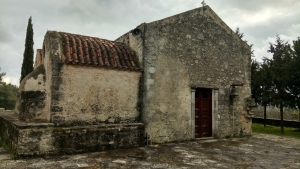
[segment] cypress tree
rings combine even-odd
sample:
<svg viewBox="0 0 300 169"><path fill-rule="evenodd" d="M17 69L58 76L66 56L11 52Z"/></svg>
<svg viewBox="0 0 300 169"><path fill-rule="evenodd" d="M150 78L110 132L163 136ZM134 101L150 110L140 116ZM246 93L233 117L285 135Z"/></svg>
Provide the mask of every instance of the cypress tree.
<svg viewBox="0 0 300 169"><path fill-rule="evenodd" d="M32 18L30 17L28 21L26 36L25 43L25 48L23 56L23 61L21 71L21 75L20 82L30 73L33 71L33 59L34 55L33 44L34 44L33 37L33 33Z"/></svg>

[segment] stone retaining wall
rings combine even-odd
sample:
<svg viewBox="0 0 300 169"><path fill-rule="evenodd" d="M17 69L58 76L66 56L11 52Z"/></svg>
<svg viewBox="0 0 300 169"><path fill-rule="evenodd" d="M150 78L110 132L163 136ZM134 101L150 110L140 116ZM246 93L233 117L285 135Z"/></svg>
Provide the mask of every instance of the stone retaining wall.
<svg viewBox="0 0 300 169"><path fill-rule="evenodd" d="M5 143L10 149L13 154L18 157L53 155L68 154L73 154L77 153L98 151L123 148L144 146L144 125L141 123L117 124L108 124L84 126L80 126L60 127L56 126L52 123L25 123L19 120L16 114L2 112L0 115L0 136Z"/></svg>
<svg viewBox="0 0 300 169"><path fill-rule="evenodd" d="M0 113L3 112L9 112L13 113L13 110L5 110L5 108L0 108Z"/></svg>
<svg viewBox="0 0 300 169"><path fill-rule="evenodd" d="M300 121L299 120L299 110L296 109L284 108L284 120ZM266 109L267 115L267 119L280 119L280 112L279 108L272 106L267 106L267 111ZM253 112L255 117L259 117L263 118L264 116L264 108L263 106L259 106L255 108L254 107Z"/></svg>
<svg viewBox="0 0 300 169"><path fill-rule="evenodd" d="M284 126L287 127L299 128L300 122L296 121L292 121L284 120L283 123ZM266 124L268 125L277 126L281 126L281 120L275 119L266 119ZM252 117L252 122L255 123L264 124L264 120L265 119L261 118L254 117L253 119Z"/></svg>

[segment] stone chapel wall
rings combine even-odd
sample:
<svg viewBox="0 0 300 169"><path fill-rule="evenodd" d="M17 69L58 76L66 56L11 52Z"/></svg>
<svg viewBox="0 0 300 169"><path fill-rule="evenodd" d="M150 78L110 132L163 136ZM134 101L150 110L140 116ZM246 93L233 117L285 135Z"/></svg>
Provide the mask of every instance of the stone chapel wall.
<svg viewBox="0 0 300 169"><path fill-rule="evenodd" d="M235 34L208 6L186 12L157 21L138 26L143 32L141 37L135 37L142 39L143 49L144 70L143 75L143 105L142 118L146 128L146 132L150 134L154 142L164 142L193 139L192 127L193 113L191 108L192 100L192 88L209 88L218 93L217 97L213 101L218 104L213 110L214 128L213 137L238 136L241 130L245 134L251 134L251 119L244 117L247 113L245 102L246 98L251 96L250 85L250 66L251 60L250 47ZM230 101L231 84L243 84L243 87L237 87L239 97L235 98L234 107ZM134 49L135 49L131 39L135 38L129 32L116 40L127 42Z"/></svg>
<svg viewBox="0 0 300 169"><path fill-rule="evenodd" d="M51 122L57 125L85 125L105 123L126 123L135 122L140 119L140 114L138 108L138 99L139 83L141 72L133 71L128 71L90 66L80 65L74 65L62 63L61 57L62 49L61 36L56 32L48 32L46 36L47 42L45 42L46 54L50 59L48 68L52 74L50 81L51 81L50 106L50 114Z"/></svg>

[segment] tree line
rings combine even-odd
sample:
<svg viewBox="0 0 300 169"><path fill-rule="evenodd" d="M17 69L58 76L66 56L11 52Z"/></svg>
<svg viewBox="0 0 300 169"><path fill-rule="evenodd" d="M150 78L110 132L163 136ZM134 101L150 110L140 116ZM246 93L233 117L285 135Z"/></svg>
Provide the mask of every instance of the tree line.
<svg viewBox="0 0 300 169"><path fill-rule="evenodd" d="M18 91L18 87L15 85L9 83L9 84L4 83L6 82L2 82L2 77L6 74L4 73L0 73L0 108L5 108L5 110L10 110L14 109L16 101L16 96Z"/></svg>
<svg viewBox="0 0 300 169"><path fill-rule="evenodd" d="M14 109L16 101L16 97L18 89L19 88L15 85L10 84L6 84L6 83L2 81L3 75L4 77L6 73L2 72L2 74L0 71L0 108L6 108L4 109L9 110ZM1 72L1 67L0 70Z"/></svg>
<svg viewBox="0 0 300 169"><path fill-rule="evenodd" d="M258 62L255 60L252 61L251 66L251 87L252 97L254 98L255 102L264 107L264 119L266 119L266 111L266 106L273 105L279 107L280 111L281 128L281 132L284 133L283 120L283 108L286 107L294 108L299 110L299 123L300 121L300 36L295 40L291 46L287 41L282 40L278 35L274 44L270 43L268 52L273 55L272 60L265 57L263 58L263 62ZM264 125L266 124L266 120L265 121ZM299 129L300 131L300 124Z"/></svg>

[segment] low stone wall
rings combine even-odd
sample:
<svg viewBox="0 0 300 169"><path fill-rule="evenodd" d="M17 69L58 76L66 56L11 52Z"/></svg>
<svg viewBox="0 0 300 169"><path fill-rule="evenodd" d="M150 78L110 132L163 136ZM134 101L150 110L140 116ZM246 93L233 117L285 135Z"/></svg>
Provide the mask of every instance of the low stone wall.
<svg viewBox="0 0 300 169"><path fill-rule="evenodd" d="M299 121L299 110L296 109L284 108L284 114L283 116L284 120ZM279 108L272 106L267 106L266 115L267 113L267 119L280 119L280 112ZM263 118L264 116L264 108L263 106L259 106L255 108L254 107L253 112L255 117L259 117Z"/></svg>
<svg viewBox="0 0 300 169"><path fill-rule="evenodd" d="M10 119L8 115L10 115L13 113L9 111L4 111L0 110L0 137L4 144L8 146L11 150L13 153L15 150L15 145L17 144L18 136L17 138L18 132L17 126L12 122L16 120L17 119L11 118ZM3 116L5 117L2 117Z"/></svg>
<svg viewBox="0 0 300 169"><path fill-rule="evenodd" d="M283 123L284 126L287 127L299 128L299 124L300 125L298 121L292 121L284 120ZM275 119L266 119L266 124L269 125L277 126L281 126L281 120ZM252 123L255 123L264 124L264 120L263 118L259 118L255 117L256 118L252 118Z"/></svg>
<svg viewBox="0 0 300 169"><path fill-rule="evenodd" d="M14 154L18 157L39 156L50 155L71 154L116 149L144 146L144 125L141 123L117 124L108 124L98 125L82 126L60 127L56 126L52 123L25 123L18 120L18 116L16 114L8 113L0 113L0 136L4 142L8 145L13 154Z"/></svg>
<svg viewBox="0 0 300 169"><path fill-rule="evenodd" d="M8 112L13 113L13 110L5 110L5 108L0 108L0 113L3 112Z"/></svg>

